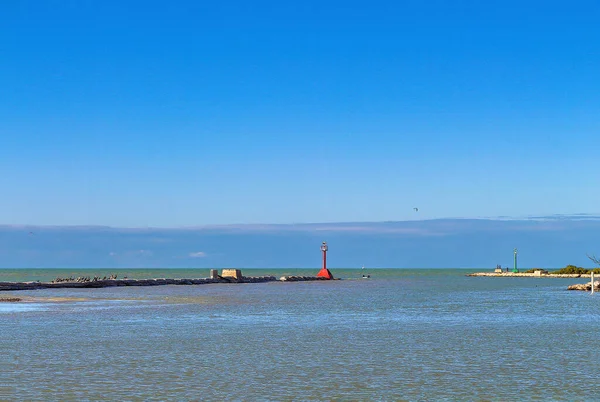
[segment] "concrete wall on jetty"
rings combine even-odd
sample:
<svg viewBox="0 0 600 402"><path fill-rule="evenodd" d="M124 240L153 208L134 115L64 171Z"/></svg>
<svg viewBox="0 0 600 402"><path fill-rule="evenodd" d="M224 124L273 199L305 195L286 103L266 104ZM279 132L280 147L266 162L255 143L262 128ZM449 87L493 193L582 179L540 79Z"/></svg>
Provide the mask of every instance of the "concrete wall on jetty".
<svg viewBox="0 0 600 402"><path fill-rule="evenodd" d="M242 278L242 275L241 270L237 269L223 269L222 272L221 276L225 278L229 278L240 279Z"/></svg>

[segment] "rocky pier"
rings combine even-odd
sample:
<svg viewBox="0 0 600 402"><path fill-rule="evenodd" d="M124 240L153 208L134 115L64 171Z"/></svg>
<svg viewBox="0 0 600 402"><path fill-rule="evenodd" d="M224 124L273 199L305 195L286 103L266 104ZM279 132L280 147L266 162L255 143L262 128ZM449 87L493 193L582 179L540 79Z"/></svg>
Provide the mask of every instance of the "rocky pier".
<svg viewBox="0 0 600 402"><path fill-rule="evenodd" d="M589 282L588 283L580 284L576 284L568 286L568 290L590 291L591 291L592 284L593 283ZM600 281L594 281L594 291L600 291Z"/></svg>
<svg viewBox="0 0 600 402"><path fill-rule="evenodd" d="M492 272L480 272L476 273L467 274L466 276L475 277L522 277L545 278L569 278L590 277L590 274L556 274L534 273L522 273L504 272L500 273Z"/></svg>
<svg viewBox="0 0 600 402"><path fill-rule="evenodd" d="M324 277L302 276L282 276L278 281L287 282L310 281L320 281L335 280L339 280L337 279L329 279Z"/></svg>
<svg viewBox="0 0 600 402"><path fill-rule="evenodd" d="M188 285L221 284L235 284L256 283L279 282L320 281L328 279L318 277L306 276L283 276L279 278L272 276L249 277L240 275L236 276L215 275L211 278L183 279L170 279L166 278L150 279L122 279L112 278L108 279L88 278L67 279L57 278L57 280L50 282L30 281L32 282L0 282L0 291L11 291L66 288L100 288L134 286Z"/></svg>

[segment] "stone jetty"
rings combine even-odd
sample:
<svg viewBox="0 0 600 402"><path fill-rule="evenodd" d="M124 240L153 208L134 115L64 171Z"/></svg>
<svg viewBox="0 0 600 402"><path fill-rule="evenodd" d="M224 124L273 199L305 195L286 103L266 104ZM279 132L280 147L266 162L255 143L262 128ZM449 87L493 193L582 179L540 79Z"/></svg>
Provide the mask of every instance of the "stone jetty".
<svg viewBox="0 0 600 402"><path fill-rule="evenodd" d="M302 276L282 276L278 281L287 282L310 281L320 280L333 280L331 279L330 279L322 277ZM334 280L338 280L336 279L332 279Z"/></svg>
<svg viewBox="0 0 600 402"><path fill-rule="evenodd" d="M96 277L92 278L58 278L51 282L42 282L38 281L26 282L0 282L0 291L9 291L30 290L60 288L99 288L133 286L187 285L220 284L235 284L252 283L279 282L315 281L328 280L324 278L307 276L283 276L278 279L274 276L269 276L249 277L240 275L232 276L215 275L211 272L211 278L186 279L170 279L166 278L152 279L117 279L116 276L105 279Z"/></svg>
<svg viewBox="0 0 600 402"><path fill-rule="evenodd" d="M492 272L479 272L477 273L466 274L467 276L476 277L522 277L545 278L569 278L590 277L590 274L562 274L540 273L522 273L504 272L500 273Z"/></svg>
<svg viewBox="0 0 600 402"><path fill-rule="evenodd" d="M576 284L568 286L568 290L590 291L591 291L592 282L587 282L589 283L580 284ZM600 291L600 281L594 281L594 291Z"/></svg>

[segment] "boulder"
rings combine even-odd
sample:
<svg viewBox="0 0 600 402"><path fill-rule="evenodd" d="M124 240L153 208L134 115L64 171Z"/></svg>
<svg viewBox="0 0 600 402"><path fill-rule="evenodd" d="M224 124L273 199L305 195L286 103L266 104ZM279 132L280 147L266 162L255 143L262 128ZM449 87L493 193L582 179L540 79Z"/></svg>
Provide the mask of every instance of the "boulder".
<svg viewBox="0 0 600 402"><path fill-rule="evenodd" d="M593 283L590 282L583 284L577 284L571 285L566 289L570 290L589 291L591 291L592 284ZM594 284L594 291L600 291L600 281L595 281Z"/></svg>

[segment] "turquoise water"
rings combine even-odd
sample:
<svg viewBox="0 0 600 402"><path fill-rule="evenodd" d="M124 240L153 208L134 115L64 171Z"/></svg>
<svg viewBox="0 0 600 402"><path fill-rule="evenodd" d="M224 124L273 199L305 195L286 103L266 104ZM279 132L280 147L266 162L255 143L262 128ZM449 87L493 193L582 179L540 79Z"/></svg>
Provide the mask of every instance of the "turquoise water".
<svg viewBox="0 0 600 402"><path fill-rule="evenodd" d="M373 278L362 281L360 270L332 270L343 281L86 289L55 289L2 293L0 296L22 296L29 302L0 304L0 353L4 360L0 376L0 400L426 400L597 400L595 381L600 368L596 338L600 330L599 295L565 290L568 285L586 279L512 278L466 278L464 270L369 270ZM206 277L209 270L136 270L118 271L0 270L0 280L42 280L60 276L106 275L117 272L120 277ZM315 274L314 270L244 270L245 275Z"/></svg>

